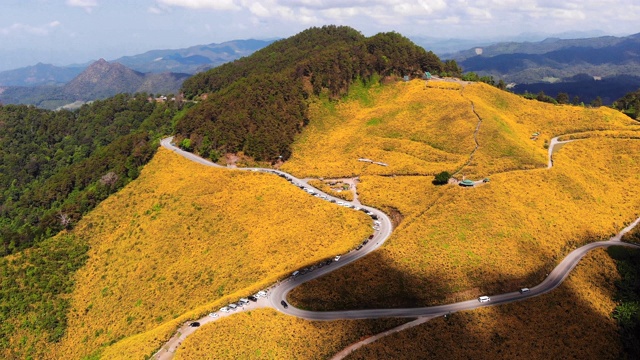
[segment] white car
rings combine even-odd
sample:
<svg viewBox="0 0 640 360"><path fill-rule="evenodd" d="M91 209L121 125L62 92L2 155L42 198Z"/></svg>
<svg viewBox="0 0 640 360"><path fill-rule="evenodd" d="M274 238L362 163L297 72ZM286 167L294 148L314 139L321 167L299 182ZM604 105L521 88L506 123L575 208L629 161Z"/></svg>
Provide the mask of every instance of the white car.
<svg viewBox="0 0 640 360"><path fill-rule="evenodd" d="M482 303L489 302L490 300L491 299L487 296L480 296L478 299L478 301Z"/></svg>
<svg viewBox="0 0 640 360"><path fill-rule="evenodd" d="M268 294L264 291L260 291L254 295L255 297L260 298L268 296L266 295Z"/></svg>
<svg viewBox="0 0 640 360"><path fill-rule="evenodd" d="M249 304L249 300L246 298L242 298L238 301L244 305Z"/></svg>
<svg viewBox="0 0 640 360"><path fill-rule="evenodd" d="M213 312L209 314L209 317L214 318L214 319L219 317L219 315L217 313Z"/></svg>
<svg viewBox="0 0 640 360"><path fill-rule="evenodd" d="M346 204L344 202L340 201L339 202L338 200L337 205L343 206Z"/></svg>
<svg viewBox="0 0 640 360"><path fill-rule="evenodd" d="M227 307L222 307L219 311L225 313L227 313L231 310Z"/></svg>
<svg viewBox="0 0 640 360"><path fill-rule="evenodd" d="M232 303L228 305L228 308L232 310L235 310L238 306L236 304Z"/></svg>
<svg viewBox="0 0 640 360"><path fill-rule="evenodd" d="M336 261L336 262L340 260L341 256L340 255L336 255L338 256L335 256L334 261Z"/></svg>

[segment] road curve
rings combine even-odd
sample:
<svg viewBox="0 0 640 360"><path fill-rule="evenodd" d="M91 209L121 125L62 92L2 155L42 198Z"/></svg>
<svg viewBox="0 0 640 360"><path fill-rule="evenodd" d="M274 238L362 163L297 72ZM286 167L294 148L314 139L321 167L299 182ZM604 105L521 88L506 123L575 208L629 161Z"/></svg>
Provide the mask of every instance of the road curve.
<svg viewBox="0 0 640 360"><path fill-rule="evenodd" d="M340 260L329 265L297 277L291 277L277 284L270 290L268 303L264 304L286 314L309 320L368 319L387 317L404 317L411 318L420 317L431 318L455 312L523 300L546 293L556 288L562 283L584 255L593 249L601 247L622 246L640 248L639 245L621 242L622 236L640 223L640 217L609 240L591 243L574 250L566 256L540 284L530 288L530 292L520 293L517 288L514 292L495 295L491 295L491 302L480 303L477 299L443 305L415 308L404 308L328 311L309 311L296 308L290 305L285 309L281 303L286 300L287 294L293 289L301 284L319 277L355 261L380 247L388 239L392 232L392 224L390 218L380 210L366 206L359 205L377 216L381 224L379 229L371 240L358 251L354 250L341 256ZM337 201L346 201L335 198L316 189L300 179L278 170L255 168L237 168L237 170L252 171L262 171L284 176L297 186L303 186ZM224 167L173 146L170 137L162 140L161 145L166 148L177 153L186 158L204 165L220 168ZM569 141L558 141L558 136L550 140L548 169L553 166L552 155L555 146ZM154 358L161 359L171 358L179 343L166 352L159 351Z"/></svg>

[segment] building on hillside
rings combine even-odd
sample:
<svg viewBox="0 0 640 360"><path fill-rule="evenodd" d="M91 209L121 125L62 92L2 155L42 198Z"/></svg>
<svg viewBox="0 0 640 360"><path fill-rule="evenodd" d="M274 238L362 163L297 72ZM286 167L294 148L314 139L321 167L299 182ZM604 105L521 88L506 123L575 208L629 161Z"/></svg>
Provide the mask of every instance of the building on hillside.
<svg viewBox="0 0 640 360"><path fill-rule="evenodd" d="M465 179L458 184L461 186L466 187L470 187L474 186L474 182L471 180Z"/></svg>
<svg viewBox="0 0 640 360"><path fill-rule="evenodd" d="M423 76L423 79L428 80L430 80L432 78L432 74L431 76L430 72L425 72Z"/></svg>

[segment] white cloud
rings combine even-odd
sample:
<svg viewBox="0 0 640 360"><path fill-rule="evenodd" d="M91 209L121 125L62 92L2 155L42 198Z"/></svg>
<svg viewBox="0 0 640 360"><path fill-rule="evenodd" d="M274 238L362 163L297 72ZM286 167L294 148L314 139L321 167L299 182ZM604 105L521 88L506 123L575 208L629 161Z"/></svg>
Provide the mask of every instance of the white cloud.
<svg viewBox="0 0 640 360"><path fill-rule="evenodd" d="M638 0L529 0L525 1L519 0L155 0L155 6L150 8L150 12L165 12L178 7L197 10L230 11L246 15L249 22L256 23L258 19L275 23L312 25L335 24L362 24L370 29L377 28L386 29L390 26L398 30L419 28L431 24L433 28L447 24L456 26L457 31L472 32L476 35L481 32L492 32L497 33L521 31L533 26L547 32L583 28L594 28L595 24L605 24L601 14L608 13L607 23L612 23L619 19L628 22L629 11L614 13L610 12L611 8L633 7Z"/></svg>
<svg viewBox="0 0 640 360"><path fill-rule="evenodd" d="M157 3L161 5L170 6L183 7L193 9L201 9L224 10L238 10L242 8L238 5L237 5L235 0L158 0Z"/></svg>
<svg viewBox="0 0 640 360"><path fill-rule="evenodd" d="M98 4L97 0L67 0L66 3L69 6L82 8L89 13L92 12L93 8L97 7L99 5Z"/></svg>
<svg viewBox="0 0 640 360"><path fill-rule="evenodd" d="M60 26L62 24L58 21L53 21L43 25L38 26L34 26L20 23L15 23L9 26L4 28L0 28L0 35L28 35L45 36L49 34L54 29Z"/></svg>

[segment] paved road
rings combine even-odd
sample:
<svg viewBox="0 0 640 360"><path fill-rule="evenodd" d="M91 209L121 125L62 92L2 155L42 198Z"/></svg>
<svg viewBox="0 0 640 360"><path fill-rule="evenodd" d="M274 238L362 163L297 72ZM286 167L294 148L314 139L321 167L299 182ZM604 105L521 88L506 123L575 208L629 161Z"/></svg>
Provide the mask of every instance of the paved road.
<svg viewBox="0 0 640 360"><path fill-rule="evenodd" d="M286 301L287 294L294 288L305 282L317 278L357 260L380 247L388 239L392 232L392 224L390 218L379 210L370 207L360 206L375 214L380 222L379 231L375 232L374 238L361 248L342 255L339 261L294 278L292 277L276 285L270 290L268 303L261 303L259 307L268 306L290 315L310 320L367 319L386 317L405 317L409 318L420 317L432 318L459 311L523 300L549 292L559 286L574 268L583 256L593 249L601 247L607 247L616 245L640 248L638 245L620 242L622 236L640 223L640 217L609 240L587 244L573 251L539 284L530 288L529 292L521 293L515 288L513 292L494 295L488 294L491 298L490 302L481 303L476 299L450 304L429 307L331 311L309 311L296 308L290 305L286 309L281 305L281 301ZM278 170L251 168L239 168L238 170L267 172L283 176L296 185L306 187L337 201L342 201L309 186L306 182ZM189 159L208 166L224 167L203 159L193 154L177 148L171 144L172 138L162 139L161 145ZM162 348L171 350L167 352L159 351L155 358L169 359L177 347L176 340L171 347L166 345ZM559 142L556 137L551 140L549 148L549 160L548 169L553 166L552 155L555 146L566 142ZM185 336L179 336L181 342Z"/></svg>

